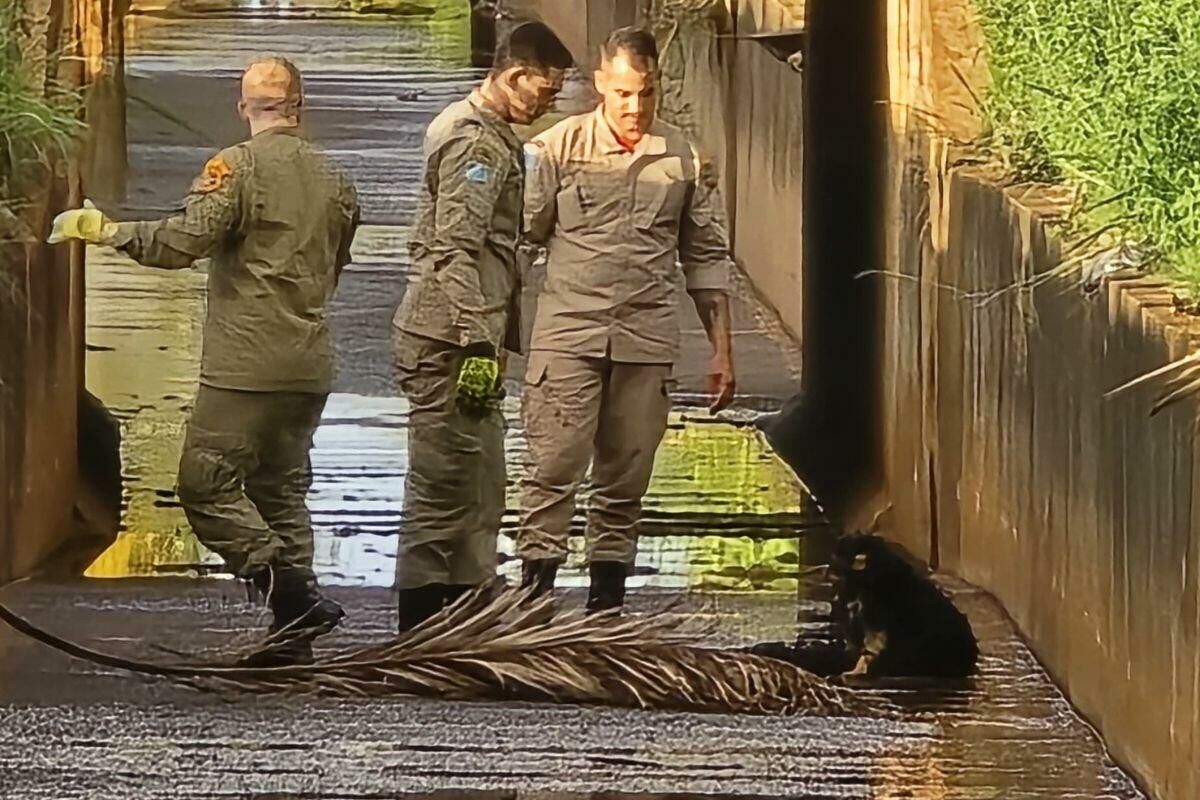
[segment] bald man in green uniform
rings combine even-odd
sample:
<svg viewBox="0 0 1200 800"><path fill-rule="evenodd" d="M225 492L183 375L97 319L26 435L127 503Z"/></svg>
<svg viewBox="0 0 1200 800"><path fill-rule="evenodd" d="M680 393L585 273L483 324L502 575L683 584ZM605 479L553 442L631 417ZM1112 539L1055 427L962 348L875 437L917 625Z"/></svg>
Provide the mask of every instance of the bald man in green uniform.
<svg viewBox="0 0 1200 800"><path fill-rule="evenodd" d="M268 598L274 617L271 631L300 632L300 638L258 654L251 663L265 665L311 661L311 638L335 628L345 614L337 604L320 593L313 571L313 532L305 498L312 481L309 450L332 383L334 363L326 312L343 267L350 261L349 249L359 218L356 193L350 182L297 130L303 98L300 72L287 59L271 58L254 63L243 75L239 113L249 124L252 138L214 155L194 182L182 213L158 221L114 223L92 207L62 213L54 222L50 242L73 238L117 248L145 266L184 269L200 258L210 258L200 382L181 457L177 488L180 501L199 541L222 557L231 572L254 583Z"/></svg>

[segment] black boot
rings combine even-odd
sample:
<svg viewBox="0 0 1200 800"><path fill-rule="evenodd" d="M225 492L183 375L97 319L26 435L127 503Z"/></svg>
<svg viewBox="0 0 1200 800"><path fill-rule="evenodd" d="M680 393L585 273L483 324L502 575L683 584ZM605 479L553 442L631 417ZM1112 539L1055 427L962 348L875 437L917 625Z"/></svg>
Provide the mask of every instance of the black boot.
<svg viewBox="0 0 1200 800"><path fill-rule="evenodd" d="M626 564L613 561L595 561L589 564L590 586L586 609L589 614L615 608L619 608L623 605L625 593L625 581L629 570Z"/></svg>
<svg viewBox="0 0 1200 800"><path fill-rule="evenodd" d="M279 570L276 574L276 582L270 604L275 615L275 629L279 630L289 626L288 631L302 630L311 634L312 638L329 633L340 624L345 615L343 608L335 601L321 594L314 576L307 572Z"/></svg>
<svg viewBox="0 0 1200 800"><path fill-rule="evenodd" d="M552 592L560 562L554 559L528 559L523 562L521 588L533 587L532 597L539 597Z"/></svg>
<svg viewBox="0 0 1200 800"><path fill-rule="evenodd" d="M480 588L479 585L467 584L452 584L447 587L445 594L445 607L450 607L465 595L475 590ZM494 598L496 593L503 581L490 580L486 582L486 588L482 589L481 596L485 602L489 602Z"/></svg>
<svg viewBox="0 0 1200 800"><path fill-rule="evenodd" d="M434 583L415 588L398 590L398 631L403 632L411 630L440 612L446 604L449 588L446 584Z"/></svg>
<svg viewBox="0 0 1200 800"><path fill-rule="evenodd" d="M269 630L272 641L265 647L240 661L241 666L270 667L313 663L312 642L316 637L331 632L341 621L346 614L339 604L321 594L314 576L307 571L277 570L273 575L265 570L253 576L254 585L261 595L267 596L274 618Z"/></svg>

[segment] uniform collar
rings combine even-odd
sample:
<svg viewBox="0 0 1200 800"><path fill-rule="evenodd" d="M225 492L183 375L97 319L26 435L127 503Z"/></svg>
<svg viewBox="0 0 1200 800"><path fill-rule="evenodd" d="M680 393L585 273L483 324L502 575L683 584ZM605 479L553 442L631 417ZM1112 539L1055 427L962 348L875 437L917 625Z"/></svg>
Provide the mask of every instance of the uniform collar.
<svg viewBox="0 0 1200 800"><path fill-rule="evenodd" d="M478 88L475 88L468 97L468 102L481 119L495 128L507 139L517 142L519 147L519 140L514 132L511 124L490 108L484 100Z"/></svg>
<svg viewBox="0 0 1200 800"><path fill-rule="evenodd" d="M257 138L278 135L296 136L298 137L302 136L299 125L289 126L283 126L281 125L268 128L259 132L252 138Z"/></svg>
<svg viewBox="0 0 1200 800"><path fill-rule="evenodd" d="M592 116L592 121L597 149L606 155L629 153L626 149L617 139L603 112L603 106L598 106ZM666 139L662 133L657 119L632 152L632 156L655 156L665 154L667 149Z"/></svg>

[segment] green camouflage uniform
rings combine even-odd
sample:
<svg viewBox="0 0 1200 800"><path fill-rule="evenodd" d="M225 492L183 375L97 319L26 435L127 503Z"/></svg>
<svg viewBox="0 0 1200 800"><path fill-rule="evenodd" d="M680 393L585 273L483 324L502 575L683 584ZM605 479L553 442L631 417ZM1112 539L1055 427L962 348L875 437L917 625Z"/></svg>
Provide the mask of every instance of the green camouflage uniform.
<svg viewBox="0 0 1200 800"><path fill-rule="evenodd" d="M265 565L312 575L313 535L305 498L311 483L309 449L333 380L333 352L326 311L344 265L359 217L355 188L294 128L272 128L213 157L194 184L181 214L156 222L121 223L114 245L147 266L178 269L210 256L200 385L185 437L178 478L178 496L199 541L223 557L229 569L244 576Z"/></svg>
<svg viewBox="0 0 1200 800"><path fill-rule="evenodd" d="M500 354L504 348L519 351L520 280L515 257L522 216L524 170L522 145L507 122L485 108L476 95L450 106L431 123L425 142L426 165L419 209L409 245L417 275L394 316L396 361L401 389L409 401L409 467L397 564L397 589L413 589L432 584L477 585L495 576L497 537L505 500L504 419L497 409L480 420L458 412L455 403L456 380L468 345L487 344Z"/></svg>

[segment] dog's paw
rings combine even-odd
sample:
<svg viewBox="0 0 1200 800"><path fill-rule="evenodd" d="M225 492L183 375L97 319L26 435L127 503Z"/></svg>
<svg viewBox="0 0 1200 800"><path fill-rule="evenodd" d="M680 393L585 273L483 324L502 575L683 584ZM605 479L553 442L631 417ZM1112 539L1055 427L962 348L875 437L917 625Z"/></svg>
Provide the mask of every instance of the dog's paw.
<svg viewBox="0 0 1200 800"><path fill-rule="evenodd" d="M836 676L836 684L848 688L861 688L875 685L876 681L869 674L850 671Z"/></svg>

